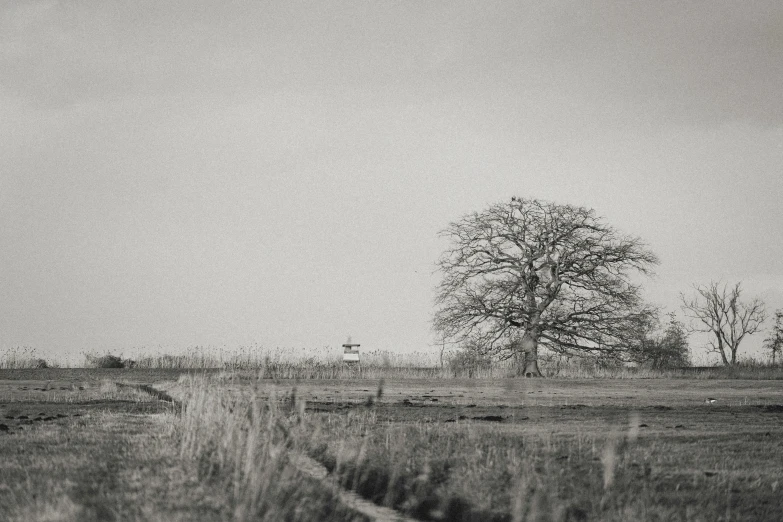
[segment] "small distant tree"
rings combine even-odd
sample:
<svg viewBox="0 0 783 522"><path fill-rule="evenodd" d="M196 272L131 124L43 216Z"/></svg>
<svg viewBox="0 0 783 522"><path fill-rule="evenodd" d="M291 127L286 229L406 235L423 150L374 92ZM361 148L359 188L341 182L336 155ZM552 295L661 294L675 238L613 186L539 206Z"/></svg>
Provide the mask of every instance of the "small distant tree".
<svg viewBox="0 0 783 522"><path fill-rule="evenodd" d="M690 331L709 333L712 337L709 343L710 351L718 354L725 365L735 365L737 361L737 353L741 342L746 336L756 333L760 328L766 317L764 304L758 297L746 302L741 301L742 288L739 282L731 288L726 284L712 282L706 286L694 285L695 295L691 296L680 295L683 311L691 320Z"/></svg>
<svg viewBox="0 0 783 522"><path fill-rule="evenodd" d="M649 274L658 260L639 238L621 234L590 209L532 199L513 197L510 201L494 205L483 211L465 215L441 233L451 243L438 262L442 277L436 300L435 329L445 336L459 341L470 338L478 339L482 346L500 356L513 356L518 362L518 373L527 376L542 376L538 366L539 344L556 353L585 355L596 354L615 356L627 351L638 338L638 326L647 320L652 309L642 300L640 288L631 278L638 273Z"/></svg>
<svg viewBox="0 0 783 522"><path fill-rule="evenodd" d="M691 357L687 330L684 324L676 318L673 312L668 315L670 319L662 340L663 347L661 361L662 367L682 367L691 366Z"/></svg>
<svg viewBox="0 0 783 522"><path fill-rule="evenodd" d="M669 321L665 330L661 333L650 332L645 334L638 352L634 358L637 362L648 365L654 369L664 369L690 366L690 351L688 341L688 333L684 324L677 319L674 313L668 313Z"/></svg>
<svg viewBox="0 0 783 522"><path fill-rule="evenodd" d="M775 323L769 336L764 340L764 347L771 352L771 356L772 364L775 365L777 360L777 356L783 352L783 309L778 309L775 313Z"/></svg>

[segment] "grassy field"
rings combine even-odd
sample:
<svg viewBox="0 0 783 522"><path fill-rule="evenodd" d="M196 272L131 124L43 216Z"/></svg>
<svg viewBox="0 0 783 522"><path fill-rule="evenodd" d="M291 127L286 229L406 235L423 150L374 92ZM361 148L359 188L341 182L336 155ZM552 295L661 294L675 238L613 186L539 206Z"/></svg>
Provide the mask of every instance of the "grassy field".
<svg viewBox="0 0 783 522"><path fill-rule="evenodd" d="M779 520L783 518L783 385L780 380L695 378L617 379L490 379L397 377L398 372L355 374L335 379L281 379L257 371L160 369L0 369L0 520L497 520Z"/></svg>

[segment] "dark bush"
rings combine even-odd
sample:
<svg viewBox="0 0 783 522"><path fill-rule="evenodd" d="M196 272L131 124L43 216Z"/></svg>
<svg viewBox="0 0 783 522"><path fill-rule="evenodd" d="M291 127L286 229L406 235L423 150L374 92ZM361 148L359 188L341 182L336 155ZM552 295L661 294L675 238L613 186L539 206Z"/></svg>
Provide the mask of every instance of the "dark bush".
<svg viewBox="0 0 783 522"><path fill-rule="evenodd" d="M101 356L87 356L87 362L89 367L98 368L124 368L125 364L121 357L109 354Z"/></svg>

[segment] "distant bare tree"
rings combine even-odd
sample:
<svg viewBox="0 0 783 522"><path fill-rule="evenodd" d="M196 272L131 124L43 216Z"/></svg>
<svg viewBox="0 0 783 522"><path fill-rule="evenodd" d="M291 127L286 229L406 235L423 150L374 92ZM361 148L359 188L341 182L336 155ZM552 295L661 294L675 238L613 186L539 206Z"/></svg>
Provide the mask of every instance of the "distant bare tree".
<svg viewBox="0 0 783 522"><path fill-rule="evenodd" d="M772 365L776 364L777 355L780 355L783 351L783 309L780 309L775 312L775 323L769 336L764 340L764 347L771 352Z"/></svg>
<svg viewBox="0 0 783 522"><path fill-rule="evenodd" d="M589 209L531 199L512 198L510 202L493 205L485 211L464 216L440 233L452 243L437 262L443 276L437 294L434 327L444 335L457 340L479 339L487 349L502 357L518 357L518 372L527 376L541 376L538 366L538 349L540 344L558 353L575 354L618 354L639 340L639 327L647 322L654 311L641 300L639 287L630 280L631 273L649 274L658 260L638 238L620 234Z"/></svg>
<svg viewBox="0 0 783 522"><path fill-rule="evenodd" d="M727 284L712 282L708 285L702 286L693 285L697 295L687 297L681 293L682 308L686 316L692 320L690 331L709 333L713 338L709 341L710 351L720 355L724 365L735 365L737 361L737 353L741 342L746 335L752 335L759 330L766 317L764 303L756 297L746 304L740 300L742 290L739 282L730 289Z"/></svg>

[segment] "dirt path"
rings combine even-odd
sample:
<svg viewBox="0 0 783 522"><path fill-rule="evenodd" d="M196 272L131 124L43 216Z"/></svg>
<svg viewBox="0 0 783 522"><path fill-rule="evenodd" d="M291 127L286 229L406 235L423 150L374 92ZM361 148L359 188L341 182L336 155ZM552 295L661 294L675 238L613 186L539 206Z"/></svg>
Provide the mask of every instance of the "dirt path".
<svg viewBox="0 0 783 522"><path fill-rule="evenodd" d="M378 522L415 522L415 519L410 518L390 508L379 506L364 499L355 493L341 487L334 478L329 476L327 469L315 460L301 453L291 454L291 462L300 473L321 481L333 488L337 493L339 500L348 507Z"/></svg>

